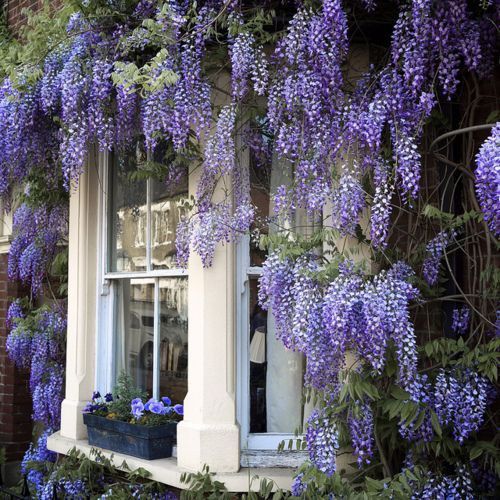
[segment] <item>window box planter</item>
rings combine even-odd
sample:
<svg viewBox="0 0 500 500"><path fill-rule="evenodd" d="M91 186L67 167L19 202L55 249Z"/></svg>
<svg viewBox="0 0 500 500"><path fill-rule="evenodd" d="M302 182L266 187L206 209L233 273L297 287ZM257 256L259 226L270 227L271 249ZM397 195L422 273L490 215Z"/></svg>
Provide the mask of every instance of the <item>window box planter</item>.
<svg viewBox="0 0 500 500"><path fill-rule="evenodd" d="M88 430L88 440L90 445L136 457L151 460L171 457L173 445L175 441L177 422L172 422L156 426L147 426L134 424L122 421L114 420L84 412L83 418Z"/></svg>

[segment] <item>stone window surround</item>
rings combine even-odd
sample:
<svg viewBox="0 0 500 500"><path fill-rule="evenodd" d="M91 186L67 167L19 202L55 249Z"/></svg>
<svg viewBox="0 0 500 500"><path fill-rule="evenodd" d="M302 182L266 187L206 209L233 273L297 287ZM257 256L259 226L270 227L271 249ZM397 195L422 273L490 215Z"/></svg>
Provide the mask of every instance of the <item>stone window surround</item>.
<svg viewBox="0 0 500 500"><path fill-rule="evenodd" d="M248 491L250 477L255 474L275 481L280 488L290 488L294 468L240 468L240 431L236 416L236 373L235 262L235 245L225 244L217 247L212 268L204 269L198 256L194 254L189 262L188 313L188 393L184 402L184 420L179 423L177 433L177 458L150 461L114 454L115 463L119 465L125 460L130 467L142 467L151 471L154 479L180 488L180 475L185 471L198 472L206 464L231 491ZM87 166L70 198L69 237L68 320L66 374L66 392L62 407L61 430L48 438L48 449L64 454L74 447L88 453L90 449L87 440L86 427L83 423L82 410L96 386L98 338L97 340L101 265L100 248L103 236L100 226L100 197L104 156L93 150L89 155ZM189 175L189 193L194 195L200 172L199 168ZM253 487L258 488L258 480Z"/></svg>

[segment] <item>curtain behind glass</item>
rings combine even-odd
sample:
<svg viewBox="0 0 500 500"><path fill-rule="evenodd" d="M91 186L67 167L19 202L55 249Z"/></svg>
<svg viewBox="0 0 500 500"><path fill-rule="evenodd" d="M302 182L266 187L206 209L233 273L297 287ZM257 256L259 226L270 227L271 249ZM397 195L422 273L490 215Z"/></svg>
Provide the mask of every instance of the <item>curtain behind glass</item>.
<svg viewBox="0 0 500 500"><path fill-rule="evenodd" d="M271 310L267 320L267 365L266 388L267 432L284 433L293 433L298 429L302 427L303 415L302 395L304 364L303 355L285 348L280 340L276 340L274 319ZM272 165L270 192L274 193L279 185L290 185L292 177L292 167L290 163L278 159L274 154ZM270 234L277 233L277 228L271 223L269 229ZM270 205L270 215L274 214L271 200Z"/></svg>

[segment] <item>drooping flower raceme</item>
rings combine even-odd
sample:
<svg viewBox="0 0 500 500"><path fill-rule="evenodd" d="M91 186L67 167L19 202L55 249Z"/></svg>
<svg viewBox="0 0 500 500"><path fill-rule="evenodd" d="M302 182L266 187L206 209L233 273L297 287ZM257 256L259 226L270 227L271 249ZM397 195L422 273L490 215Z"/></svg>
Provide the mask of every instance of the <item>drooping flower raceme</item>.
<svg viewBox="0 0 500 500"><path fill-rule="evenodd" d="M452 330L456 333L462 335L466 333L469 327L470 319L470 309L466 306L460 308L456 308L453 310L452 325Z"/></svg>
<svg viewBox="0 0 500 500"><path fill-rule="evenodd" d="M485 218L491 231L496 237L500 237L500 121L493 128L491 135L482 145L476 157L476 161L477 167L475 173L476 178L475 183L478 200Z"/></svg>
<svg viewBox="0 0 500 500"><path fill-rule="evenodd" d="M68 208L63 206L57 206L51 209L43 207L35 208L23 204L16 210L13 220L13 240L9 252L8 270L10 279L19 279L25 284L30 286L33 295L37 295L41 290L43 280L48 272L48 268L57 252L58 246L64 239L67 232L68 216Z"/></svg>
<svg viewBox="0 0 500 500"><path fill-rule="evenodd" d="M64 388L64 371L66 323L65 314L58 308L52 310L48 309L42 309L32 318L25 320L19 318L14 322L14 326L7 339L7 352L18 367L30 369L30 389L33 400L33 419L52 429L58 429L60 422L60 407L62 400Z"/></svg>
<svg viewBox="0 0 500 500"><path fill-rule="evenodd" d="M399 380L403 387L411 392L414 383L417 363L417 349L414 328L410 318L409 307L411 301L418 297L418 290L408 282L413 273L407 265L400 263L370 279L348 266L325 288L319 284L314 274L319 269L315 255L305 255L295 261L289 258L283 258L278 251L271 253L264 265L262 274L259 280L259 301L263 308L272 310L276 323L276 336L289 348L297 349L307 357L306 382L319 390L333 389L337 386L339 370L343 367L346 349L351 350L371 365L379 373L385 365L385 353L389 340L395 343L399 364Z"/></svg>
<svg viewBox="0 0 500 500"><path fill-rule="evenodd" d="M312 463L321 471L330 476L336 471L336 455L339 447L337 427L333 420L328 417L323 411L314 410L308 419L306 435L306 440L309 452L309 456Z"/></svg>
<svg viewBox="0 0 500 500"><path fill-rule="evenodd" d="M357 458L358 466L360 467L364 464L369 464L373 455L373 432L374 428L373 413L370 405L365 403L366 404L358 404L359 415L351 413L348 418L348 424L351 436L354 453Z"/></svg>
<svg viewBox="0 0 500 500"><path fill-rule="evenodd" d="M475 372L467 369L463 371L456 370L447 372L442 370L438 373L434 386L433 406L442 426L451 426L454 439L461 444L468 437L479 429L484 420L487 403L488 383L486 379Z"/></svg>
<svg viewBox="0 0 500 500"><path fill-rule="evenodd" d="M423 265L423 275L429 285L434 286L438 281L441 261L448 246L452 243L456 236L456 231L441 231L438 235L428 242L426 249L426 256Z"/></svg>
<svg viewBox="0 0 500 500"><path fill-rule="evenodd" d="M26 475L28 481L36 490L40 494L45 482L45 475L50 464L56 461L57 454L47 449L47 437L52 434L53 430L51 429L45 429L38 439L36 445L32 443L23 458L21 465L21 471L23 475Z"/></svg>

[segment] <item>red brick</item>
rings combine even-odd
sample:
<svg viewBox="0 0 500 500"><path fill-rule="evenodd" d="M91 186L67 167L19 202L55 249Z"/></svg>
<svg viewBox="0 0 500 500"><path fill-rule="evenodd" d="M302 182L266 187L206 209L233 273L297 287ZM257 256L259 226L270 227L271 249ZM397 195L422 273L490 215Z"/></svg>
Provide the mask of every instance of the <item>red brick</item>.
<svg viewBox="0 0 500 500"><path fill-rule="evenodd" d="M7 255L1 253L0 258L0 384L0 448L5 448L8 461L21 459L30 443L32 432L31 414L32 410L32 403L28 387L28 380L27 373L17 370L8 357L5 349L7 334L5 320L8 307L11 302L18 294L22 295L22 291L16 283L9 282L5 271L7 267ZM18 10L19 2L9 2L8 20L19 20Z"/></svg>

